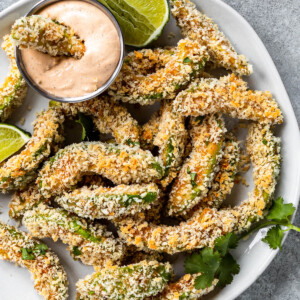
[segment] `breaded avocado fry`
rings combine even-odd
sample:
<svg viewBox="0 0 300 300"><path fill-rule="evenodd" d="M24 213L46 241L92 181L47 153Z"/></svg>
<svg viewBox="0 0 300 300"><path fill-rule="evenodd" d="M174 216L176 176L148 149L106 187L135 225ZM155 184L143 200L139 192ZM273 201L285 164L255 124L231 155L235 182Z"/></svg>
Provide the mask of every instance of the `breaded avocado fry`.
<svg viewBox="0 0 300 300"><path fill-rule="evenodd" d="M47 245L36 239L33 239L29 234L19 230L12 226L0 222L0 257L1 259L10 261L15 264L22 267L27 268L32 275L37 292L45 299L50 300L64 300L68 298L68 284L67 275L62 266L60 265L58 257L49 249Z"/></svg>
<svg viewBox="0 0 300 300"><path fill-rule="evenodd" d="M126 300L145 299L148 297L154 296L161 292L167 284L173 273L171 265L168 263L160 263L156 261L143 261L135 264L120 267L114 266L109 266L99 272L87 276L83 279L78 281L76 285L77 287L77 300L86 299L94 300L99 299Z"/></svg>
<svg viewBox="0 0 300 300"><path fill-rule="evenodd" d="M184 116L203 116L207 114L219 112L227 114L232 117L235 118L257 121L263 123L275 124L283 122L283 118L282 113L277 103L272 97L271 93L267 91L265 92L250 90L246 82L233 74L232 74L219 78L221 79L209 78L203 78L195 81L185 90L179 93L174 101L174 111L180 113Z"/></svg>
<svg viewBox="0 0 300 300"><path fill-rule="evenodd" d="M149 151L145 151L137 147L131 147L124 145L109 144L100 142L83 142L78 144L73 144L62 149L48 161L44 165L40 172L37 182L41 193L46 197L53 195L59 195L76 184L84 174L88 174L95 173L104 176L116 184L144 183L148 183L161 177L163 173L163 169L160 160L154 157Z"/></svg>
<svg viewBox="0 0 300 300"><path fill-rule="evenodd" d="M184 215L202 200L207 194L213 180L223 154L222 150L224 145L224 141L226 129L221 115L210 115L206 117L198 119L193 119L191 123L192 128L191 129L190 134L192 138L193 149L183 165L170 193L170 196L168 204L168 211L170 215Z"/></svg>
<svg viewBox="0 0 300 300"><path fill-rule="evenodd" d="M55 108L50 108L47 110L42 112L35 121L34 124L33 135L26 145L24 150L0 164L0 191L3 192L25 188L28 184L36 178L37 174L37 169L44 160L49 157L51 153L57 151L57 145L63 141L63 137L61 134L62 125L64 120L64 117L59 109Z"/></svg>
<svg viewBox="0 0 300 300"><path fill-rule="evenodd" d="M21 75L18 69L15 58L14 50L14 46L11 39L12 39L10 35L7 35L3 37L4 40L1 46L6 53L10 61L10 68L8 76L5 78L4 82L0 87L0 121L3 122L8 119L14 110L21 105L27 93L27 85L25 81Z"/></svg>
<svg viewBox="0 0 300 300"><path fill-rule="evenodd" d="M85 45L74 32L71 28L51 19L38 15L31 15L33 16L23 17L15 21L14 25L13 25L11 34L16 44L22 48L31 48L48 54L52 56L60 56L64 55L68 56L72 56L79 59L84 55L85 49Z"/></svg>
<svg viewBox="0 0 300 300"><path fill-rule="evenodd" d="M184 152L188 136L188 132L185 128L185 117L172 111L172 104L166 101L162 106L161 112L161 116L158 128L158 131L154 139L153 144L159 147L159 156L163 163L164 167L164 175L160 183L165 187L170 184L175 177L176 177L180 167L183 160Z"/></svg>
<svg viewBox="0 0 300 300"><path fill-rule="evenodd" d="M170 60L166 63L164 67L157 70L152 73L146 75L142 74L137 74L136 70L132 68L128 68L126 62L114 83L109 89L109 93L114 99L131 103L138 103L142 105L148 105L163 99L173 99L179 91L183 88L200 73L209 57L206 51L197 43L188 39L184 39L179 41L174 54Z"/></svg>
<svg viewBox="0 0 300 300"><path fill-rule="evenodd" d="M207 294L212 291L215 287L218 281L219 280L215 279L210 287L203 289L196 289L195 286L195 279L201 274L197 274L189 275L191 274L186 274L177 281L175 282L169 283L162 293L161 294L157 296L157 300L196 300Z"/></svg>
<svg viewBox="0 0 300 300"><path fill-rule="evenodd" d="M75 259L80 259L84 264L98 266L102 266L111 263L117 264L124 255L124 248L120 240L114 238L112 234L102 225L96 225L94 226L83 219L77 217L60 208L52 208L44 204L40 204L39 206L25 212L23 219L23 223L33 236L40 238L50 237L55 241L60 238L64 244L68 244L68 249L71 255Z"/></svg>
<svg viewBox="0 0 300 300"><path fill-rule="evenodd" d="M195 4L188 0L170 0L171 7L171 11L176 20L178 25L181 29L183 36L199 42L202 45L206 47L211 59L216 65L221 66L240 75L250 75L252 72L252 66L247 61L246 57L243 55L238 55L237 53L229 41L214 22L214 21L201 12L197 10Z"/></svg>
<svg viewBox="0 0 300 300"><path fill-rule="evenodd" d="M121 143L129 145L135 144L139 144L139 135L140 129L138 123L130 114L125 107L120 104L121 103L116 103L113 99L107 96L101 96L88 101L81 102L75 103L67 103L61 104L62 109L64 113L68 116L74 116L80 113L86 114L91 116L95 125L100 132L106 134L111 133L115 138L117 143Z"/></svg>
<svg viewBox="0 0 300 300"><path fill-rule="evenodd" d="M152 184L137 185L119 185L115 187L100 187L92 189L86 186L71 192L66 192L62 195L55 198L54 201L55 201L66 210L74 213L81 217L93 219L112 219L135 214L144 211L148 210L159 200L159 189L155 184L151 183Z"/></svg>

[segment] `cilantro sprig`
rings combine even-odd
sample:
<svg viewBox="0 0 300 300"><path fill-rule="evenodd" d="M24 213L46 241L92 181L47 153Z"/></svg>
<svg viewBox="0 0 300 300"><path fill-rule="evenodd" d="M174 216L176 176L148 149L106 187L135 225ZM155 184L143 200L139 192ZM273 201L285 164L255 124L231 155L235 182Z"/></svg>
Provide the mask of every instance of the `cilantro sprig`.
<svg viewBox="0 0 300 300"><path fill-rule="evenodd" d="M264 242L268 244L271 249L278 249L282 250L282 240L285 232L290 230L294 230L300 233L300 228L296 226L291 223L290 219L296 209L291 203L285 204L283 198L279 197L274 201L272 206L264 221L251 229L247 234L248 235L253 232L262 228L272 226L268 231L266 235L262 240Z"/></svg>
<svg viewBox="0 0 300 300"><path fill-rule="evenodd" d="M264 221L261 222L255 226L249 231L238 236L234 233L229 233L215 240L214 248L206 247L196 253L194 253L188 257L185 262L185 272L191 274L200 274L195 278L194 287L197 289L203 289L211 286L215 278L219 280L217 286L223 287L232 282L233 276L239 273L240 267L234 258L230 253L230 249L233 249L237 247L239 241L254 232L260 229L271 226L266 235L262 240L264 242L268 244L271 249L282 249L282 241L285 231L294 230L300 233L300 228L291 223L290 219L296 209L291 203L285 204L281 196L274 201L272 206Z"/></svg>
<svg viewBox="0 0 300 300"><path fill-rule="evenodd" d="M230 249L236 248L238 239L234 233L229 233L224 236L220 237L216 240L214 248L206 247L202 249L199 253L194 253L186 259L185 266L185 272L192 274L202 273L196 277L194 285L196 289L203 289L212 285L213 280L218 277L218 286L223 287L232 282L234 275L239 273L240 268L238 264L231 254L229 253Z"/></svg>

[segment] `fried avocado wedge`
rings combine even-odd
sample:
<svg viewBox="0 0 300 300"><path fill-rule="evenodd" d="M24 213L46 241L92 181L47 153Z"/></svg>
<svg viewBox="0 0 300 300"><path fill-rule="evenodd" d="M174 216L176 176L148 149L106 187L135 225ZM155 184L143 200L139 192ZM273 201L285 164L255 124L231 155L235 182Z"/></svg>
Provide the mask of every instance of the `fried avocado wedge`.
<svg viewBox="0 0 300 300"><path fill-rule="evenodd" d="M61 104L61 107L66 116L70 116L73 117L80 113L91 116L95 125L100 132L105 134L109 134L111 133L114 137L117 143L130 145L135 144L139 144L139 137L140 129L138 123L130 114L125 107L120 104L113 101L114 100L107 96L100 96L102 97L95 98L91 100L77 103L67 103Z"/></svg>
<svg viewBox="0 0 300 300"><path fill-rule="evenodd" d="M204 78L195 80L187 89L179 93L174 101L174 111L183 115L184 116L203 116L207 114L219 112L223 113L235 118L257 121L261 123L278 124L283 123L283 118L282 113L276 102L268 91L264 92L259 91L249 90L246 82L233 74L232 74L219 78L221 79L211 78Z"/></svg>
<svg viewBox="0 0 300 300"><path fill-rule="evenodd" d="M62 195L55 198L54 201L66 210L74 213L81 217L92 219L110 219L119 218L123 216L133 215L140 212L148 210L159 200L159 189L155 184L151 183L152 184L137 185L119 185L115 187L100 187L92 189L86 186L71 192L66 192Z"/></svg>
<svg viewBox="0 0 300 300"><path fill-rule="evenodd" d="M32 238L29 234L19 230L12 226L0 222L0 257L1 259L10 261L15 264L22 267L27 268L32 275L37 292L45 299L50 300L64 300L68 298L68 284L67 275L62 266L60 265L58 257L49 249L47 245L37 240Z"/></svg>
<svg viewBox="0 0 300 300"><path fill-rule="evenodd" d="M26 211L31 210L35 207L39 205L41 203L46 203L50 202L50 199L44 198L39 192L38 188L35 184L31 184L28 189L20 191L16 191L13 195L10 203L9 204L9 216L14 219L21 219L25 213Z"/></svg>
<svg viewBox="0 0 300 300"><path fill-rule="evenodd" d="M173 283L169 283L162 293L156 298L159 300L196 300L209 293L214 289L218 281L219 280L215 279L210 287L203 289L196 289L194 285L195 285L195 279L201 274L197 274L189 275L191 274L186 274L177 281Z"/></svg>
<svg viewBox="0 0 300 300"><path fill-rule="evenodd" d="M43 161L50 156L51 153L57 151L57 145L61 143L63 140L61 133L64 117L59 109L55 108L50 108L47 110L42 112L37 118L34 123L33 135L26 145L24 150L0 164L0 191L3 193L10 191L24 188L37 177L37 170Z"/></svg>
<svg viewBox="0 0 300 300"><path fill-rule="evenodd" d="M131 103L138 103L142 105L148 105L163 99L173 99L179 91L183 88L200 73L209 57L202 47L196 42L190 41L188 38L183 40L179 41L174 54L171 59L167 62L163 68L148 74L137 74L136 70L125 63L117 78L110 88L108 92L113 98L113 99Z"/></svg>
<svg viewBox="0 0 300 300"><path fill-rule="evenodd" d="M178 25L181 29L183 36L189 38L198 42L202 45L206 47L212 61L217 65L225 68L239 75L249 75L253 72L252 67L247 61L246 57L243 55L238 55L229 41L214 22L214 21L196 9L195 4L188 0L171 0L170 3L171 7L171 11L176 20Z"/></svg>
<svg viewBox="0 0 300 300"><path fill-rule="evenodd" d="M12 39L10 35L7 35L3 37L4 40L1 46L7 55L10 61L9 73L5 79L3 84L0 87L0 121L3 122L7 120L15 109L21 105L27 93L27 85L25 81L21 75L18 69L15 58L14 50L14 46L11 39Z"/></svg>
<svg viewBox="0 0 300 300"><path fill-rule="evenodd" d="M172 268L169 263L160 263L156 261L141 261L140 263L119 267L115 266L109 266L99 272L87 276L83 279L77 282L77 300L86 299L94 300L99 299L107 299L132 300L145 299L149 297L155 296L161 292L165 287L173 274Z"/></svg>
<svg viewBox="0 0 300 300"><path fill-rule="evenodd" d="M193 149L189 156L184 163L174 184L170 193L168 204L168 213L172 216L184 215L202 200L207 194L213 180L223 154L224 139L226 130L224 121L221 115L210 115L204 118L196 119L191 120L191 128L190 133L192 140Z"/></svg>
<svg viewBox="0 0 300 300"><path fill-rule="evenodd" d="M160 179L163 171L160 160L154 157L149 151L145 151L137 147L131 147L124 145L109 144L100 142L84 142L77 144L73 144L61 150L54 156L50 160L45 163L39 174L37 181L41 193L46 197L56 194L57 195L61 194L72 187L81 179L83 175L94 173L101 175L109 179L115 184L148 183L156 179Z"/></svg>
<svg viewBox="0 0 300 300"><path fill-rule="evenodd" d="M235 178L238 171L238 167L240 156L240 150L237 142L235 138L232 134L226 134L224 150L223 151L224 153L219 165L219 170L216 174L211 187L207 194L207 196L203 198L201 202L192 208L185 217L187 219L197 215L206 208L219 208L222 204L226 197L226 196L230 194L233 187Z"/></svg>
<svg viewBox="0 0 300 300"><path fill-rule="evenodd" d="M120 226L120 234L127 244L136 246L140 249L148 249L173 254L179 252L202 248L207 246L213 247L215 240L229 232L240 233L247 230L253 223L263 218L268 208L274 192L276 184L276 179L279 173L281 156L280 155L280 139L275 137L272 132L269 125L256 124L252 124L249 130L249 134L247 142L247 150L250 155L253 166L254 189L247 200L243 201L239 206L232 207L225 207L218 210L215 208L206 208L191 219L176 226L157 225L131 218L124 219L117 224Z"/></svg>
<svg viewBox="0 0 300 300"><path fill-rule="evenodd" d="M80 259L84 264L98 266L102 266L110 263L117 264L124 254L124 249L123 245L119 240L114 238L112 234L108 231L105 226L99 225L94 226L83 219L77 217L60 208L52 208L44 204L40 204L39 206L25 212L23 219L23 223L33 236L40 238L50 237L55 241L60 238L64 244L68 244L68 249L71 255L75 259Z"/></svg>
<svg viewBox="0 0 300 300"><path fill-rule="evenodd" d="M34 49L52 56L72 56L75 58L79 59L84 55L85 49L85 45L74 32L71 28L51 19L38 15L31 15L33 16L23 17L15 21L14 26L13 24L11 34L15 43L22 48L29 48Z"/></svg>
<svg viewBox="0 0 300 300"><path fill-rule="evenodd" d="M164 169L164 176L160 182L163 187L168 186L177 175L180 167L183 160L184 153L186 142L187 144L188 133L185 127L185 117L172 111L172 106L170 102L166 102L162 104L161 112L161 116L158 128L158 131L154 139L153 144L159 147L159 157L163 163Z"/></svg>

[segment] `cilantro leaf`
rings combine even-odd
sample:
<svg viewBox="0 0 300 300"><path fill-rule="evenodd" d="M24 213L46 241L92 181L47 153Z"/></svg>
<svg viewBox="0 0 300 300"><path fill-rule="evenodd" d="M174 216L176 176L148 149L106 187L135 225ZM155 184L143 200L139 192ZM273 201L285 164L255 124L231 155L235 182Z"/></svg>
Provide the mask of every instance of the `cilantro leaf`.
<svg viewBox="0 0 300 300"><path fill-rule="evenodd" d="M192 274L199 273L214 273L218 268L219 267L221 258L218 252L214 253L212 248L206 247L205 248L201 250L199 254L195 253L194 253L186 259L185 266L185 272L188 273Z"/></svg>
<svg viewBox="0 0 300 300"><path fill-rule="evenodd" d="M48 250L48 246L46 244L42 243L41 243L39 244L38 244L34 247L33 252L38 255L40 256L41 255L45 255L46 251Z"/></svg>
<svg viewBox="0 0 300 300"><path fill-rule="evenodd" d="M35 259L35 255L32 253L32 249L30 248L21 248L22 259L25 260L33 260Z"/></svg>
<svg viewBox="0 0 300 300"><path fill-rule="evenodd" d="M230 253L223 257L221 261L220 266L217 272L219 280L217 285L220 287L223 287L231 283L233 279L233 275L238 274L240 270L240 266L239 265Z"/></svg>
<svg viewBox="0 0 300 300"><path fill-rule="evenodd" d="M78 247L79 246L74 246L72 252L74 256L78 256L82 254Z"/></svg>
<svg viewBox="0 0 300 300"><path fill-rule="evenodd" d="M289 221L289 217L295 212L295 208L292 203L285 204L283 203L283 199L281 196L274 201L273 205L270 210L266 218L269 220L282 221Z"/></svg>
<svg viewBox="0 0 300 300"><path fill-rule="evenodd" d="M95 132L94 127L94 125L92 119L88 116L85 115L81 113L78 113L78 119L76 122L80 124L82 127L82 135L81 137L82 141L88 141L97 140L97 132Z"/></svg>
<svg viewBox="0 0 300 300"><path fill-rule="evenodd" d="M189 57L185 57L183 61L183 63L191 63L192 61Z"/></svg>
<svg viewBox="0 0 300 300"><path fill-rule="evenodd" d="M214 274L210 273L204 273L198 276L197 276L194 282L194 286L197 290L204 289L211 286L214 279Z"/></svg>
<svg viewBox="0 0 300 300"><path fill-rule="evenodd" d="M228 233L224 236L222 236L216 239L214 247L215 250L219 252L221 256L225 256L228 252L230 248L233 249L237 247L238 242L238 238L236 234L232 233Z"/></svg>
<svg viewBox="0 0 300 300"><path fill-rule="evenodd" d="M267 235L261 240L264 242L268 244L271 249L275 249L280 248L281 251L282 249L282 241L284 233L284 232L279 225L276 225L268 230Z"/></svg>

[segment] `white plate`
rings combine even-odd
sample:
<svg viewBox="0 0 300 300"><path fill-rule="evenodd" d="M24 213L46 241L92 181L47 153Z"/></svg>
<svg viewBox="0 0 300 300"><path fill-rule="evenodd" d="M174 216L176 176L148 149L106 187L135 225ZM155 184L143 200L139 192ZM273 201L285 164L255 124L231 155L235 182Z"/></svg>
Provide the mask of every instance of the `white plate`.
<svg viewBox="0 0 300 300"><path fill-rule="evenodd" d="M277 127L277 133L282 139L282 147L283 161L280 180L275 194L283 196L286 202L290 202L297 206L299 198L300 166L300 158L299 154L300 144L299 130L291 104L282 82L274 64L264 45L249 24L233 9L219 0L195 0L199 8L216 21L235 46L239 53L245 54L254 67L254 74L247 79L251 87L260 90L270 90L279 103L285 117L284 124ZM240 273L234 277L233 283L222 290L211 294L208 298L227 300L233 299L239 295L254 282L270 263L277 252L270 249L267 245L260 241L266 230L262 230L245 242L241 242L238 249L233 252L241 267ZM34 290L28 271L17 267L8 262L0 261L0 299L5 300L15 300L19 299L28 300L41 299ZM66 247L60 243L54 243L47 239L47 243L59 256L67 272L70 283L70 299L75 299L75 284L78 279L93 272L93 268L84 266L79 262L74 262L65 249ZM19 125L20 118L25 117L25 124L20 126L32 132L31 122L35 119L35 113L48 106L48 101L30 90L22 107L17 110L10 122ZM0 13L0 37L7 33L14 20L25 14L36 1L22 0ZM158 45L174 44L180 35L173 19L171 19L164 31L163 36L157 41ZM2 210L1 219L13 225L14 221L9 220L7 207L10 199L10 195L0 195ZM0 80L3 80L7 72L8 61L4 53L0 50ZM169 32L176 32L176 39L168 39ZM182 263L181 261L176 269L182 272ZM30 112L27 108L28 104L33 108Z"/></svg>

